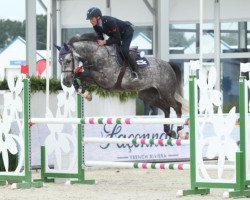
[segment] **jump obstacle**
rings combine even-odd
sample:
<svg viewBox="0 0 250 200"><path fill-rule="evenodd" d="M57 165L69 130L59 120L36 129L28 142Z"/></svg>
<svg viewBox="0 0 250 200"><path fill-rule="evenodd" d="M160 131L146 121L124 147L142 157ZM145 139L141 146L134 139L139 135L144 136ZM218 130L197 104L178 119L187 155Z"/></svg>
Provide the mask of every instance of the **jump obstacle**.
<svg viewBox="0 0 250 200"><path fill-rule="evenodd" d="M38 188L43 186L43 182L39 181L35 182L32 180L31 171L30 148L31 142L29 126L27 126L29 118L30 118L30 114L29 89L29 83L28 79L24 79L23 82L23 99L24 97L23 106L23 126L19 126L21 127L20 134L22 141L20 145L20 149L23 150L21 154L23 155L19 155L19 163L19 164L23 165L23 171L18 169L10 173L7 169L5 172L0 172L0 183L1 185L5 185L7 181L16 181L19 183L12 184L13 189L14 188L27 188L36 187ZM23 162L20 161L22 158Z"/></svg>
<svg viewBox="0 0 250 200"><path fill-rule="evenodd" d="M115 163L111 164L107 162L89 161L84 164L91 166L109 166L135 168L167 169L177 169L181 170L186 169L190 169L191 181L191 190L178 191L179 195L202 194L207 194L210 192L210 188L230 188L234 190L224 194L224 196L234 197L243 196L250 196L250 192L248 189L248 185L250 184L250 180L246 178L246 165L247 161L246 156L246 140L247 108L246 106L248 101L246 93L247 91L246 81L244 77L240 77L240 151L236 153L236 161L235 168L236 177L235 182L230 183L210 182L212 181L207 182L197 181L196 148L197 115L197 91L196 78L191 75L189 85L190 91L189 95L190 99L190 117L189 121L190 129L190 142L183 143L187 144L190 143L190 165L186 164L175 164L163 163L159 164L151 163ZM126 123L128 120L115 119L114 121L109 118L103 120L91 118L90 122L87 118L82 118L82 99L78 94L77 101L77 115L78 119L69 119L68 123L79 123L77 127L78 143L77 151L78 155L78 169L77 173L67 173L59 171L55 173L46 172L46 161L45 156L46 154L44 145L41 148L41 154L42 158L41 165L41 177L44 182L49 181L53 181L53 178L70 178L77 180L71 183L80 183L93 184L95 180L85 180L85 171L83 163L82 140L83 133L82 132L82 124L89 123L89 124L102 123ZM28 79L24 79L24 115L25 161L25 166L24 175L18 176L4 175L0 172L0 179L2 183L11 180L20 180L24 183L14 185L16 188L29 187L42 187L42 182L32 182L30 170L30 126L34 123L51 123L46 119L42 120L29 118L29 92ZM168 141L160 140L132 140L130 141L123 141L129 143L144 144L178 145L183 142L179 140ZM121 143L115 140L111 141L112 140L96 139L84 138L85 142L108 142ZM187 122L187 119L176 120L178 124ZM153 122L148 123L159 123L156 118ZM171 119L171 123L175 123L175 118ZM232 166L227 166L224 168L232 169ZM54 119L53 123L58 123L59 121ZM209 168L216 168L214 165ZM129 123L130 125L133 120L130 120Z"/></svg>

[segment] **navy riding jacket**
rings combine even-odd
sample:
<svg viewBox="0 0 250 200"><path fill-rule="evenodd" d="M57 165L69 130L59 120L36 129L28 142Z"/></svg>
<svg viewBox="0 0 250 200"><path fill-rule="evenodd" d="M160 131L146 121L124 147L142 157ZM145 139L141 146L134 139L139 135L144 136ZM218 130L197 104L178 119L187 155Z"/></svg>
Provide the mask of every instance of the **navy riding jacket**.
<svg viewBox="0 0 250 200"><path fill-rule="evenodd" d="M108 40L106 42L107 45L116 44L121 45L121 41L122 42L124 37L127 37L126 32L127 29L130 28L132 29L131 25L132 25L131 23L127 21L123 21L113 17L109 16L102 16L102 26L98 25L94 26L93 27L95 31L98 35L98 39L103 40L104 40L103 34L105 34L109 36Z"/></svg>

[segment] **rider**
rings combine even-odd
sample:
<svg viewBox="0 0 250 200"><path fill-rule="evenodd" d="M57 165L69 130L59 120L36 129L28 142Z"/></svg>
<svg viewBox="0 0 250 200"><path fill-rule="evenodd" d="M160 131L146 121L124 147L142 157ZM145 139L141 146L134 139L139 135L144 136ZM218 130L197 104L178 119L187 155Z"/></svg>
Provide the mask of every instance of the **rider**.
<svg viewBox="0 0 250 200"><path fill-rule="evenodd" d="M138 77L138 70L137 70L135 62L130 58L129 54L129 50L130 44L132 40L134 31L132 27L130 22L120 20L110 16L102 16L101 10L99 8L93 7L87 11L87 20L90 20L91 25L92 24L95 31L98 35L98 43L100 46L107 45L117 44L121 47L124 58L129 62L129 65L132 71L132 77L134 80L139 78ZM105 34L109 36L110 37L106 40L104 39L103 34Z"/></svg>

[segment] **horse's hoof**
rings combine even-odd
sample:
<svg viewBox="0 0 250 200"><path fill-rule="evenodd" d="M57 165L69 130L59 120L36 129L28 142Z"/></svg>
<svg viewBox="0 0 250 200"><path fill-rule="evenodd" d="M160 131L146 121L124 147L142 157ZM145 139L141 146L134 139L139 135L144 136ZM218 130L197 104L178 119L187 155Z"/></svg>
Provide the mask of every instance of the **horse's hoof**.
<svg viewBox="0 0 250 200"><path fill-rule="evenodd" d="M188 140L189 138L189 133L184 131L185 130L181 130L179 131L178 132L179 138L184 140Z"/></svg>
<svg viewBox="0 0 250 200"><path fill-rule="evenodd" d="M82 93L82 98L83 96L86 100L91 101L92 99L92 93L86 90L84 93L83 95Z"/></svg>
<svg viewBox="0 0 250 200"><path fill-rule="evenodd" d="M86 100L91 101L92 101L92 93L89 93L85 98Z"/></svg>
<svg viewBox="0 0 250 200"><path fill-rule="evenodd" d="M167 135L171 138L177 139L177 135L176 132L171 130L172 131L168 131Z"/></svg>

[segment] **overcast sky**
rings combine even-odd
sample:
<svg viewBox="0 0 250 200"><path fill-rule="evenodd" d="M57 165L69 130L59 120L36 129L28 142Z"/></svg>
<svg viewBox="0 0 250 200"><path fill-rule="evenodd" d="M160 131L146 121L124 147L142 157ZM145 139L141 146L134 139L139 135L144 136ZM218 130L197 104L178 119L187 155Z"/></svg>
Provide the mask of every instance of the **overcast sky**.
<svg viewBox="0 0 250 200"><path fill-rule="evenodd" d="M0 0L0 19L8 19L21 21L25 20L25 1L27 0ZM36 10L37 14L45 14L45 13L39 3L40 2L36 2ZM43 0L45 4L46 2L47 4L47 0Z"/></svg>

